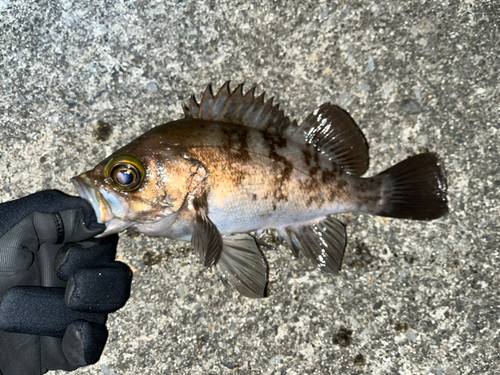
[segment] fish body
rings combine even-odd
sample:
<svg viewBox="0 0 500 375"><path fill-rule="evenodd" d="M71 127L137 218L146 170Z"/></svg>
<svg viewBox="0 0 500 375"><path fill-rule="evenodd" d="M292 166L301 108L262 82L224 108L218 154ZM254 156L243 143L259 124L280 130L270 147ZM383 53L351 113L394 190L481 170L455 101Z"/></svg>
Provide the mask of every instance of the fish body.
<svg viewBox="0 0 500 375"><path fill-rule="evenodd" d="M349 212L363 212L377 215L428 220L443 216L447 211L445 174L437 156L431 153L417 155L374 177L362 178L368 167L368 148L363 135L351 117L335 105L325 104L309 115L300 126L286 117L271 100L264 102L262 96L255 98L252 90L244 94L241 85L231 92L227 82L214 96L208 86L199 105L193 98L185 109L186 118L155 127L112 154L93 169L73 179L80 195L91 202L100 221L107 225L104 235L128 229L151 235L191 241L205 267L216 265L224 279L245 295L251 297L264 297L267 280L267 264L256 241L245 232L275 228L297 256L302 251L324 272L339 271L346 242L345 228L339 221L328 215Z"/></svg>
<svg viewBox="0 0 500 375"><path fill-rule="evenodd" d="M281 227L309 221L327 214L354 211L361 209L361 201L355 191L358 184L364 180L350 176L324 155L316 152L312 146L295 142L279 136L265 133L257 129L237 125L192 119L184 119L157 127L111 156L131 153L135 150L148 150L146 155L136 153L143 160L147 160L148 175L153 179L161 178L163 186L173 185L185 187L172 200L176 212L180 207L176 204L184 200L192 175L195 171L203 181L199 189L207 192L207 201L210 218L222 235ZM185 229L174 224L162 229L150 228L139 223L130 227L146 234L189 240L192 233L192 226ZM167 148L171 151L167 168L164 156L152 151ZM187 204L183 209L194 219L194 210ZM316 153L316 160L308 156ZM139 191L141 197L148 196Z"/></svg>

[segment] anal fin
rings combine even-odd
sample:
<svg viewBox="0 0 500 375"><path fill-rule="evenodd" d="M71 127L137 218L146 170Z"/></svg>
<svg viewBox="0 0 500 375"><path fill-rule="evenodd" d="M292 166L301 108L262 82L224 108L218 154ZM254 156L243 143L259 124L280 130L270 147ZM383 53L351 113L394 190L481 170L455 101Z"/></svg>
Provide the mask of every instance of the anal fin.
<svg viewBox="0 0 500 375"><path fill-rule="evenodd" d="M344 252L347 242L345 227L343 223L332 217L325 217L322 221L316 222L300 226L289 226L284 229L278 230L281 236L287 243L296 257L301 251L310 259L319 270L329 273L337 273L341 268Z"/></svg>
<svg viewBox="0 0 500 375"><path fill-rule="evenodd" d="M251 298L261 298L266 297L266 292L268 280L268 265L256 242L254 237L248 234L237 234L223 238L223 249L219 260L216 266L221 275L222 279L233 287L244 296Z"/></svg>

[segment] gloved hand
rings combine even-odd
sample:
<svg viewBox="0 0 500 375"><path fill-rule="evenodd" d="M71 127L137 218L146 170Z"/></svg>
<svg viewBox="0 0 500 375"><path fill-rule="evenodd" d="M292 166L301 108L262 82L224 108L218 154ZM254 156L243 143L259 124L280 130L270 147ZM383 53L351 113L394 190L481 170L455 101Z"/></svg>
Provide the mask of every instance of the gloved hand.
<svg viewBox="0 0 500 375"><path fill-rule="evenodd" d="M97 223L94 211L86 201L54 190L48 190L0 205L0 375L38 375L54 369L71 370L97 362L105 345L108 334L105 325L108 314L122 307L130 296L131 269L123 263L114 261L118 235L97 239L93 237L105 229L104 225Z"/></svg>

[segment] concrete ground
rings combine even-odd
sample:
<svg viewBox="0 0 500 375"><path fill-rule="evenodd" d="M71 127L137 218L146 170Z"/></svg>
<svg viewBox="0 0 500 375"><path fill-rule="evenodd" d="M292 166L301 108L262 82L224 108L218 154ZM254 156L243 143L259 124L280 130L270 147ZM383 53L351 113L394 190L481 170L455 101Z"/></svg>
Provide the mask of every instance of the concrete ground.
<svg viewBox="0 0 500 375"><path fill-rule="evenodd" d="M286 247L265 251L270 265L270 298L259 300L246 299L225 288L215 272L203 269L187 243L122 234L119 255L136 270L131 300L109 319L110 338L100 362L74 374L447 374L500 374L500 299L499 202L500 176L499 131L500 7L497 1L288 1L49 1L29 2L0 0L0 203L51 187L75 194L69 178L93 166L111 152L153 126L182 117L181 105L193 93L199 94L210 81L217 87L230 78L234 85L243 81L275 97L288 114L300 121L317 106L328 101L340 104L357 120L371 146L370 176L417 152L427 149L439 153L448 171L450 214L431 223L379 218L366 215L343 216L349 235L345 265L338 278L315 270L306 259L293 260Z"/></svg>

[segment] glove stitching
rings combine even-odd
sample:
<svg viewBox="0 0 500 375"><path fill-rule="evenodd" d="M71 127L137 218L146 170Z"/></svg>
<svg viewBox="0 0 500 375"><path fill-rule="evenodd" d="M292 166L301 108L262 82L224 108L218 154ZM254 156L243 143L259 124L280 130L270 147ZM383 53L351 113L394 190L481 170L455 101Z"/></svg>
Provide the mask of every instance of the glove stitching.
<svg viewBox="0 0 500 375"><path fill-rule="evenodd" d="M57 233L57 239L55 243L56 244L62 244L64 241L65 233L62 218L59 212L52 212L52 216L53 216L56 227Z"/></svg>

